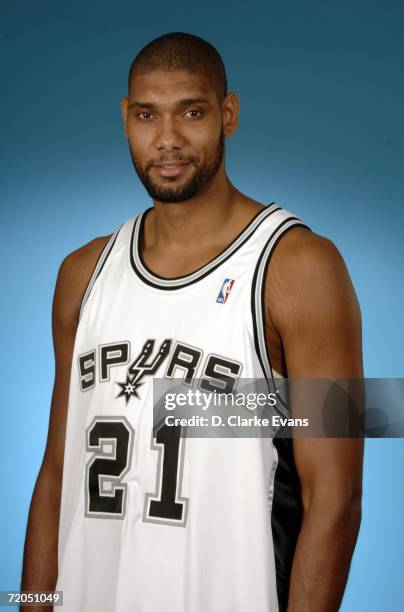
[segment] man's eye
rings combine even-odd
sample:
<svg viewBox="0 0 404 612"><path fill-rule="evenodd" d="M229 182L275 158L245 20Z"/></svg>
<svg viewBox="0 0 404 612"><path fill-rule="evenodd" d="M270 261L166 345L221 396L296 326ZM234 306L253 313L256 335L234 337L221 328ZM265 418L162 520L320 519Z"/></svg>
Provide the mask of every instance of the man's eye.
<svg viewBox="0 0 404 612"><path fill-rule="evenodd" d="M191 110L186 113L186 116L188 116L192 118L196 118L202 115L201 111L197 110Z"/></svg>
<svg viewBox="0 0 404 612"><path fill-rule="evenodd" d="M142 113L138 113L138 117L142 120L147 120L151 118L152 117L152 113L148 112L140 112Z"/></svg>

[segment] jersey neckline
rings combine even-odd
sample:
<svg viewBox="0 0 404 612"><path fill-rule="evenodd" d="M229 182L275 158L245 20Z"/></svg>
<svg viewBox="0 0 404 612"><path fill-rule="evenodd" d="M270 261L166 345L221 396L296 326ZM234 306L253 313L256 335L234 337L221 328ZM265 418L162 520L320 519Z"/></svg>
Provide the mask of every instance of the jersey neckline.
<svg viewBox="0 0 404 612"><path fill-rule="evenodd" d="M280 208L276 203L271 203L258 212L224 250L198 269L188 274L176 277L170 278L161 277L150 270L145 263L141 251L141 247L146 215L154 208L151 207L140 213L134 220L130 244L130 258L132 267L137 276L148 285L157 288L170 290L183 288L200 280L209 274L225 261L246 242L264 220Z"/></svg>

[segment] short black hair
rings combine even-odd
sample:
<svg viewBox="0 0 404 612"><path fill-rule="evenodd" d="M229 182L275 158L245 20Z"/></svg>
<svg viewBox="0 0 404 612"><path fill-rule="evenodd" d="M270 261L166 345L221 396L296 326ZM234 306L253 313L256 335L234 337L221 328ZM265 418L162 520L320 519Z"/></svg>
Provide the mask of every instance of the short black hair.
<svg viewBox="0 0 404 612"><path fill-rule="evenodd" d="M185 70L196 73L204 72L216 90L219 99L223 99L227 93L227 80L225 68L222 58L213 45L198 36L181 32L171 32L154 39L141 49L131 64L128 77L128 91L130 91L131 80L135 71L148 72L155 70L173 71L178 70Z"/></svg>

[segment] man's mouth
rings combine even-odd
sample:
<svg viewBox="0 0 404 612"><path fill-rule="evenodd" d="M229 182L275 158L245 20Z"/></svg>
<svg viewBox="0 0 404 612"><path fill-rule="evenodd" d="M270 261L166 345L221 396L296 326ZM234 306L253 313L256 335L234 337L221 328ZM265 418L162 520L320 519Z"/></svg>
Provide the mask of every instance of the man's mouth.
<svg viewBox="0 0 404 612"><path fill-rule="evenodd" d="M164 162L157 164L153 164L153 166L160 175L164 177L174 177L179 175L184 172L191 162L189 161L180 161L176 160L169 162Z"/></svg>

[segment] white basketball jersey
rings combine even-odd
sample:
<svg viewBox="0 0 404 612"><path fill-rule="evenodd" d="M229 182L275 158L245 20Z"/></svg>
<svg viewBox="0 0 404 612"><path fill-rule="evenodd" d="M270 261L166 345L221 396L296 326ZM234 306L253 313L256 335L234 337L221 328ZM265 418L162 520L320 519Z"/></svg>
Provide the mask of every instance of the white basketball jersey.
<svg viewBox="0 0 404 612"><path fill-rule="evenodd" d="M274 612L282 608L279 597L280 583L287 591L288 569L277 552L273 536L275 479L279 456L272 438L183 438L168 443L153 437L153 378L205 379L211 382L224 373L233 379L273 377L264 334L263 288L265 275L272 251L282 235L302 221L275 204L262 209L223 252L197 271L178 278L164 279L151 272L144 263L140 248L147 211L125 222L111 238L100 256L84 296L73 356L67 422L59 534L59 573L56 589L64 591L64 612ZM278 512L281 521L291 510ZM289 558L285 542L279 544Z"/></svg>

